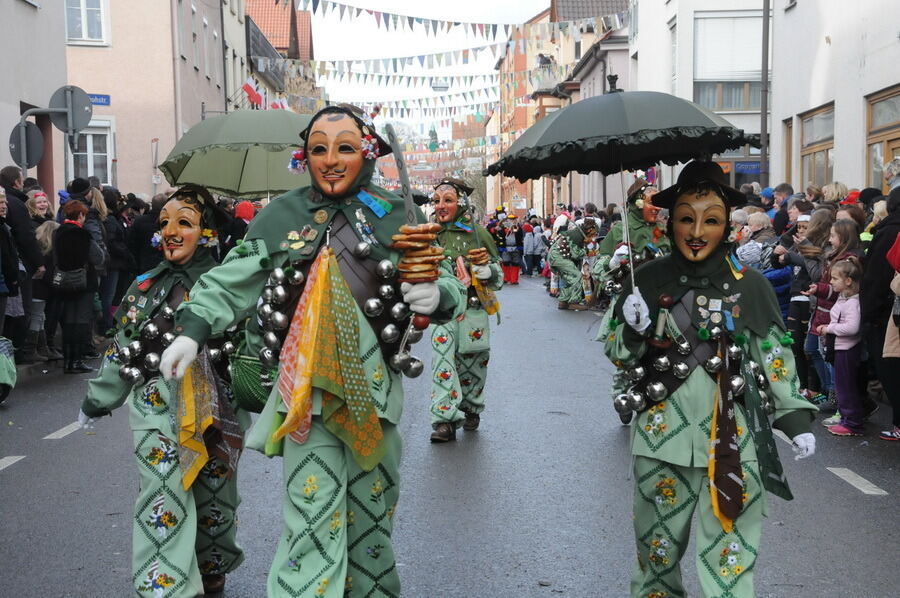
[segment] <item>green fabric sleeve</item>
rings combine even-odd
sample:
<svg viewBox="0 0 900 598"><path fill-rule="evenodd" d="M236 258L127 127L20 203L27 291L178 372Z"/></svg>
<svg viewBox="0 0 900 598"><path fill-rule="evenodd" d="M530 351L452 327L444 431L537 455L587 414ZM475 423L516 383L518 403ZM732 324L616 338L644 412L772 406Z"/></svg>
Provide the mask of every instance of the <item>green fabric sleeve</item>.
<svg viewBox="0 0 900 598"><path fill-rule="evenodd" d="M626 323L619 323L613 329L608 331L606 335L605 351L609 359L618 366L630 364L640 359L647 350L646 338L637 333Z"/></svg>
<svg viewBox="0 0 900 598"><path fill-rule="evenodd" d="M768 393L775 404L773 427L783 431L790 439L801 433L810 432L810 425L818 408L799 395L799 384L792 350L789 344L781 344L787 340L783 331L772 325L766 338L753 337L750 342L751 358L759 364L761 373L765 375L769 383Z"/></svg>
<svg viewBox="0 0 900 598"><path fill-rule="evenodd" d="M191 291L190 299L179 306L176 315L176 331L202 344L211 336L219 336L235 322L243 317L256 303L272 268L272 260L263 240L255 239L246 242L230 252L223 263L211 269L199 278Z"/></svg>
<svg viewBox="0 0 900 598"><path fill-rule="evenodd" d="M119 364L117 360L105 357L101 361L100 371L96 377L88 382L87 392L81 407L82 412L91 418L96 418L108 415L115 409L124 404L132 389L132 385L122 379L118 374ZM128 342L120 332L110 350L112 350Z"/></svg>
<svg viewBox="0 0 900 598"><path fill-rule="evenodd" d="M467 298L466 289L452 272L449 260L443 260L440 264L440 275L437 283L440 293L439 307L429 316L432 321L439 324L447 322L461 315L466 310Z"/></svg>

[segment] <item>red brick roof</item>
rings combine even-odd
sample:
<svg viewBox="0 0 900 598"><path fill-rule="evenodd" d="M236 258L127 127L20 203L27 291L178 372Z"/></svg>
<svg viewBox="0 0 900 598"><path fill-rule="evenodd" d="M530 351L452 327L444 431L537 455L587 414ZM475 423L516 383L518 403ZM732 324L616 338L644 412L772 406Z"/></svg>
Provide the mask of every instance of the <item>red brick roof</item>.
<svg viewBox="0 0 900 598"><path fill-rule="evenodd" d="M275 48L284 55L288 52L290 43L290 12L291 0L285 3L275 3L271 0L246 0L246 12L253 20ZM299 40L300 54L299 58L303 60L314 59L311 20L311 15L309 11L297 11L297 39Z"/></svg>

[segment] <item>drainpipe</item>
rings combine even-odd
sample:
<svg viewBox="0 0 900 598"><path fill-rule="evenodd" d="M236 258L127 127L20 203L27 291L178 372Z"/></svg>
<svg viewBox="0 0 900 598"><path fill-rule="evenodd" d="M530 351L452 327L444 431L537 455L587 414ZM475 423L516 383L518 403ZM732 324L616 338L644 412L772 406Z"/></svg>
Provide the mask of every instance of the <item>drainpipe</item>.
<svg viewBox="0 0 900 598"><path fill-rule="evenodd" d="M182 110L182 94L180 76L180 53L178 35L179 37L179 25L178 4L178 0L170 0L170 8L172 39L173 65L175 116L175 141L177 142L181 136Z"/></svg>

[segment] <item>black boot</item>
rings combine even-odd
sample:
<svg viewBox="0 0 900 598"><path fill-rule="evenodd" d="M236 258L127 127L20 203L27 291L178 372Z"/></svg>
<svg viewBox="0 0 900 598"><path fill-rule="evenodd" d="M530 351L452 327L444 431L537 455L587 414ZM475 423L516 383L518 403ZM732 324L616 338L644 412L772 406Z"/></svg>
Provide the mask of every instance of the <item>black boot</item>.
<svg viewBox="0 0 900 598"><path fill-rule="evenodd" d="M25 338L21 363L26 364L30 364L47 361L47 357L42 356L38 352L38 331L33 331L29 330Z"/></svg>
<svg viewBox="0 0 900 598"><path fill-rule="evenodd" d="M74 360L73 358L72 343L63 343L64 365L64 374L74 374L79 373L73 369L73 364Z"/></svg>

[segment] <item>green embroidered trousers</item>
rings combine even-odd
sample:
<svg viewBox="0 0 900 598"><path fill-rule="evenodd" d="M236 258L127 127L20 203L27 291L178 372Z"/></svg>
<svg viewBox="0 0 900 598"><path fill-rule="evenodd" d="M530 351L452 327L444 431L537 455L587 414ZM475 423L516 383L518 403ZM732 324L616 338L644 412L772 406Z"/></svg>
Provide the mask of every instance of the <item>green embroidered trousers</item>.
<svg viewBox="0 0 900 598"><path fill-rule="evenodd" d="M581 271L570 259L560 258L551 261L551 267L562 278L565 283L564 288L560 289L558 297L560 302L571 303L580 303L584 301L584 295Z"/></svg>
<svg viewBox="0 0 900 598"><path fill-rule="evenodd" d="M178 462L177 443L158 430L135 430L134 434L135 454L140 475L140 490L136 503L133 524L133 554L132 559L133 583L137 596L149 596L153 598L190 598L203 595L201 575L228 573L237 568L245 556L236 541L237 522L235 512L240 501L236 478L221 461L214 457L208 461L188 491L183 490Z"/></svg>
<svg viewBox="0 0 900 598"><path fill-rule="evenodd" d="M442 423L452 423L456 428L464 418L464 411L481 414L485 407L484 389L490 357L489 344L489 329L487 315L483 310L468 309L462 321L454 320L446 324L432 326L432 379L431 416L433 428Z"/></svg>
<svg viewBox="0 0 900 598"><path fill-rule="evenodd" d="M302 445L288 438L284 440L283 462L285 489L282 509L284 526L268 578L267 590L269 598L343 598L347 597L396 598L400 597L400 583L391 541L392 521L399 495L399 464L401 452L401 440L394 424L381 420L387 452L383 461L371 471L360 470L347 446L326 429L319 416L314 416L309 438Z"/></svg>
<svg viewBox="0 0 900 598"><path fill-rule="evenodd" d="M725 533L718 519L713 514L706 468L678 466L655 459L636 455L634 469L636 481L633 514L638 560L631 579L631 598L682 598L687 595L682 584L680 562L688 545L692 516L697 510L696 559L702 594L706 598L751 598L755 596L753 588L753 571L759 548L762 523L764 497L757 463L753 461L742 462L745 491L743 510L736 520L731 533Z"/></svg>

